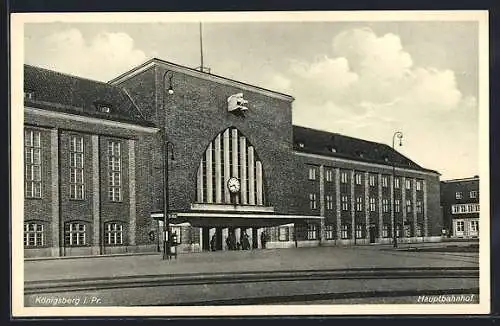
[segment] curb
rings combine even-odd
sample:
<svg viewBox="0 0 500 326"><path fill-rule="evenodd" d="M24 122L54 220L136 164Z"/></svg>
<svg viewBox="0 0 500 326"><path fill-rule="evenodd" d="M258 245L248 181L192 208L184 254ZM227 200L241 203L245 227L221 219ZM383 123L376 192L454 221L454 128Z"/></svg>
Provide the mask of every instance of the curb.
<svg viewBox="0 0 500 326"><path fill-rule="evenodd" d="M131 253L111 254L97 255L75 256L69 256L47 257L36 257L24 258L24 261L39 261L60 260L80 259L97 258L121 257L134 256L139 256L158 255L162 255L162 253L154 252L145 252L143 253Z"/></svg>

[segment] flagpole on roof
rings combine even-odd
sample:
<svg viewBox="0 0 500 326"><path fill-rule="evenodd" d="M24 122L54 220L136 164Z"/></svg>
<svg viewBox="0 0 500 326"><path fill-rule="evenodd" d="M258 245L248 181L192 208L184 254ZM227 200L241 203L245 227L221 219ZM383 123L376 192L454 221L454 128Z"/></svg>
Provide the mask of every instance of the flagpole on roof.
<svg viewBox="0 0 500 326"><path fill-rule="evenodd" d="M203 53L203 42L202 37L203 39L202 28L202 24L200 21L199 25L199 29L200 47L200 56L201 62L200 71L204 71Z"/></svg>

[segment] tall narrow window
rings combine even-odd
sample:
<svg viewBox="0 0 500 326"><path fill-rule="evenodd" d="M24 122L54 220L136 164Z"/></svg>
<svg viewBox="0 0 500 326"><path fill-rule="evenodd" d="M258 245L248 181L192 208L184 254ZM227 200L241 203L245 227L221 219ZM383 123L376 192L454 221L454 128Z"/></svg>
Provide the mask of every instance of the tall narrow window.
<svg viewBox="0 0 500 326"><path fill-rule="evenodd" d="M389 213L389 200L387 199L383 199L382 202L382 208L383 212L387 213L388 211Z"/></svg>
<svg viewBox="0 0 500 326"><path fill-rule="evenodd" d="M362 183L362 175L360 173L356 173L355 176L355 181L356 185L361 185Z"/></svg>
<svg viewBox="0 0 500 326"><path fill-rule="evenodd" d="M309 180L316 180L316 167L312 167L311 165L308 169L309 172L308 177Z"/></svg>
<svg viewBox="0 0 500 326"><path fill-rule="evenodd" d="M105 234L106 244L109 245L122 245L123 243L123 228L122 224L116 223L107 223L106 225Z"/></svg>
<svg viewBox="0 0 500 326"><path fill-rule="evenodd" d="M362 211L363 209L363 198L361 197L357 197L356 200L356 211Z"/></svg>
<svg viewBox="0 0 500 326"><path fill-rule="evenodd" d="M317 228L316 224L308 224L307 229L307 240L316 240L317 238Z"/></svg>
<svg viewBox="0 0 500 326"><path fill-rule="evenodd" d="M348 198L348 197L344 195L344 196L341 197L341 201L342 209L343 211L347 211L349 209Z"/></svg>
<svg viewBox="0 0 500 326"><path fill-rule="evenodd" d="M310 207L311 209L315 209L317 208L317 204L316 195L315 193L310 193L312 194L309 194L310 203Z"/></svg>
<svg viewBox="0 0 500 326"><path fill-rule="evenodd" d="M405 181L406 189L409 190L411 189L411 180L407 179L405 179Z"/></svg>
<svg viewBox="0 0 500 326"><path fill-rule="evenodd" d="M417 180L416 183L416 189L417 191L421 191L422 187L422 182L421 180Z"/></svg>
<svg viewBox="0 0 500 326"><path fill-rule="evenodd" d="M333 210L333 195L327 195L326 198L326 206L327 210Z"/></svg>
<svg viewBox="0 0 500 326"><path fill-rule="evenodd" d="M350 231L350 224L342 224L341 227L341 238L344 239L349 239L350 237L351 232Z"/></svg>
<svg viewBox="0 0 500 326"><path fill-rule="evenodd" d="M66 223L65 228L65 245L68 246L83 246L87 244L86 238L87 234L86 233L86 225L81 223Z"/></svg>
<svg viewBox="0 0 500 326"><path fill-rule="evenodd" d="M384 238L388 238L389 236L389 225L387 224L383 224L382 229L382 237Z"/></svg>
<svg viewBox="0 0 500 326"><path fill-rule="evenodd" d="M422 202L418 200L417 202L416 200L416 209L417 213L422 213Z"/></svg>
<svg viewBox="0 0 500 326"><path fill-rule="evenodd" d="M388 178L387 176L383 176L382 179L382 186L384 187L388 187Z"/></svg>
<svg viewBox="0 0 500 326"><path fill-rule="evenodd" d="M395 206L394 208L396 213L399 213L400 211L400 201L401 200L397 199L395 201Z"/></svg>
<svg viewBox="0 0 500 326"><path fill-rule="evenodd" d="M325 226L325 234L326 240L334 240L335 238L335 230L334 225L328 224L326 225Z"/></svg>
<svg viewBox="0 0 500 326"><path fill-rule="evenodd" d="M369 177L369 186L374 187L376 182L375 183L376 176L372 174L370 174Z"/></svg>
<svg viewBox="0 0 500 326"><path fill-rule="evenodd" d="M41 187L42 189L41 172L42 167L41 160L41 142L40 138L41 136L39 131L29 130L25 130L25 196L28 198L41 198Z"/></svg>
<svg viewBox="0 0 500 326"><path fill-rule="evenodd" d="M411 200L406 200L406 210L409 214L412 210L412 205Z"/></svg>
<svg viewBox="0 0 500 326"><path fill-rule="evenodd" d="M394 187L396 188L400 188L400 181L399 177L395 177L394 180Z"/></svg>
<svg viewBox="0 0 500 326"><path fill-rule="evenodd" d="M326 177L325 177L327 182L332 182L333 180L333 170L331 169L326 169Z"/></svg>
<svg viewBox="0 0 500 326"><path fill-rule="evenodd" d="M370 198L369 200L370 210L371 212L375 212L376 210L376 202L375 198Z"/></svg>
<svg viewBox="0 0 500 326"><path fill-rule="evenodd" d="M281 241L289 241L289 227L287 226L280 226L278 229L278 240Z"/></svg>
<svg viewBox="0 0 500 326"><path fill-rule="evenodd" d="M359 239L364 238L364 224L356 224L355 235L357 239Z"/></svg>
<svg viewBox="0 0 500 326"><path fill-rule="evenodd" d="M24 246L27 247L41 247L45 245L45 240L44 227L42 224L36 223L25 223L24 226Z"/></svg>
<svg viewBox="0 0 500 326"><path fill-rule="evenodd" d="M348 176L347 172L341 172L341 183L347 183L348 181Z"/></svg>
<svg viewBox="0 0 500 326"><path fill-rule="evenodd" d="M70 139L70 199L84 199L85 195L84 178L84 146L83 137L79 136L71 136Z"/></svg>
<svg viewBox="0 0 500 326"><path fill-rule="evenodd" d="M121 143L116 141L110 141L108 144L108 193L110 201L118 202L122 200L122 190L121 175L122 171L121 166Z"/></svg>

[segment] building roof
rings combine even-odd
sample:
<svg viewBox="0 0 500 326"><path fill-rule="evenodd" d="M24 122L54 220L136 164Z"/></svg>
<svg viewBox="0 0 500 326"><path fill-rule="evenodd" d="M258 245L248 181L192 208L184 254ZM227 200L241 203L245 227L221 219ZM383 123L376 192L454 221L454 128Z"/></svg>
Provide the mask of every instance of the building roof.
<svg viewBox="0 0 500 326"><path fill-rule="evenodd" d="M153 58L140 65L135 67L128 71L109 81L110 84L117 85L139 73L155 65L163 67L169 70L189 75L221 84L224 84L259 93L291 102L295 99L290 95L243 82L218 75L212 73L208 73L192 68L184 66L156 58Z"/></svg>
<svg viewBox="0 0 500 326"><path fill-rule="evenodd" d="M32 96L25 96L25 105L36 108L97 118L116 121L136 124L144 126L153 127L153 123L146 120L134 102L122 88L106 83L74 76L42 68L29 65L24 65L24 89L25 93L29 92ZM105 112L101 107L109 107L109 112Z"/></svg>
<svg viewBox="0 0 500 326"><path fill-rule="evenodd" d="M449 183L464 182L475 181L479 181L479 177L480 176L476 175L472 177L462 178L453 179L445 180L440 181L443 183Z"/></svg>
<svg viewBox="0 0 500 326"><path fill-rule="evenodd" d="M392 166L393 159L396 167L422 171L437 173L436 171L423 168L419 165L405 156L394 150L388 145L351 137L335 133L298 126L293 126L294 151L307 153L365 162Z"/></svg>

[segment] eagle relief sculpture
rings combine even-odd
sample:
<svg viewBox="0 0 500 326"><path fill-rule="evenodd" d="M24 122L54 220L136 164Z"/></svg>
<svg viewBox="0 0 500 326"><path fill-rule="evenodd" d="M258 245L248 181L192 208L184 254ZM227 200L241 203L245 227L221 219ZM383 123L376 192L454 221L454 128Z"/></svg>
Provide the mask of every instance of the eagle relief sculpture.
<svg viewBox="0 0 500 326"><path fill-rule="evenodd" d="M243 93L232 94L227 100L228 104L228 111L231 112L237 111L242 112L246 111L249 109L244 105L248 103L248 101L243 98Z"/></svg>

